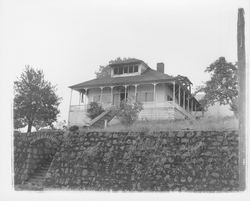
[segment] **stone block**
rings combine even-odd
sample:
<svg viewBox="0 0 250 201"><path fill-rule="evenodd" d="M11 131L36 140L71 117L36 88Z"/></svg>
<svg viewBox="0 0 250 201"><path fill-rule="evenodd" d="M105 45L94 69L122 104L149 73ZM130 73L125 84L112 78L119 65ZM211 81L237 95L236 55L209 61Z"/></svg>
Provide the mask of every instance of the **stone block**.
<svg viewBox="0 0 250 201"><path fill-rule="evenodd" d="M83 169L82 172L82 176L86 176L88 174L88 170L87 169Z"/></svg>
<svg viewBox="0 0 250 201"><path fill-rule="evenodd" d="M210 174L212 175L212 176L216 178L218 178L220 175L218 173L214 172Z"/></svg>
<svg viewBox="0 0 250 201"><path fill-rule="evenodd" d="M185 136L185 132L184 131L180 131L177 133L177 137L182 138Z"/></svg>
<svg viewBox="0 0 250 201"><path fill-rule="evenodd" d="M187 138L182 138L181 141L181 143L189 143L189 139Z"/></svg>

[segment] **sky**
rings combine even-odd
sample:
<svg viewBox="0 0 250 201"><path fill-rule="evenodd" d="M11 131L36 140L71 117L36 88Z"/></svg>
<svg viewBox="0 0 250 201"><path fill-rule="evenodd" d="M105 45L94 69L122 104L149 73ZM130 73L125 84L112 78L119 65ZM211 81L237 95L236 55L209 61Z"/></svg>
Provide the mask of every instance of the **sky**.
<svg viewBox="0 0 250 201"><path fill-rule="evenodd" d="M22 72L27 64L44 71L45 78L57 87L57 94L63 98L59 108L61 112L58 120L67 120L70 98L70 90L68 86L95 78L94 72L98 70L98 66L108 64L109 60L119 57L131 57L143 60L154 70L157 62L165 62L165 73L172 75L183 75L188 77L193 83L194 88L209 79L209 75L204 72L205 68L221 56L225 57L229 62L236 62L237 56L236 36L237 18L237 9L241 7L245 8L245 18L249 17L248 10L249 4L247 0L228 1L224 0L197 1L193 0L163 1L154 0L150 1L128 0L83 1L73 0L46 0L40 1L34 0L0 1L1 19L3 30L3 45L1 49L3 56L3 67L8 75L2 79L3 84L9 86L3 90L12 90L13 82Z"/></svg>

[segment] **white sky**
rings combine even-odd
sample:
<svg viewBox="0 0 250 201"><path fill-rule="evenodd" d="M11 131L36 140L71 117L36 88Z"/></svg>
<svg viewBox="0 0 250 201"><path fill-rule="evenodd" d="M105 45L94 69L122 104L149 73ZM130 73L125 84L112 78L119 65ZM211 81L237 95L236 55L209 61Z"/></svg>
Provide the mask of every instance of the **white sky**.
<svg viewBox="0 0 250 201"><path fill-rule="evenodd" d="M67 120L70 92L68 86L95 78L94 72L98 70L98 66L107 64L109 60L119 57L133 57L144 60L151 67L155 69L157 62L165 62L165 73L172 75L180 74L189 77L195 87L208 79L208 75L204 71L207 66L221 56L225 56L228 61L235 62L237 57L236 37L237 15L237 8L244 6L247 20L249 1L245 0L230 1L226 0L208 1L180 0L176 1L159 1L155 0L149 1L129 0L123 1L119 0L91 1L61 0L56 1L48 0L18 0L0 1L3 26L3 55L4 67L10 75L10 85L23 70L26 64L43 69L47 79L58 86L58 94L64 99L60 105L61 115L60 119Z"/></svg>

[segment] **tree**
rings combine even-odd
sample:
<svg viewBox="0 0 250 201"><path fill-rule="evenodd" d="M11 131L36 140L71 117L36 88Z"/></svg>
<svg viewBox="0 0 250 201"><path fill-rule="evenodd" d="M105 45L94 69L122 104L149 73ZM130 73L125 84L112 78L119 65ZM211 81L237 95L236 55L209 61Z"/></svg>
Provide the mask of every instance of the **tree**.
<svg viewBox="0 0 250 201"><path fill-rule="evenodd" d="M118 112L116 116L120 120L123 125L129 126L131 125L137 120L139 112L143 109L143 106L141 102L135 102L132 100L128 100L126 101L122 101Z"/></svg>
<svg viewBox="0 0 250 201"><path fill-rule="evenodd" d="M87 110L87 115L91 120L98 116L105 111L102 107L101 105L100 105L96 102L91 102L88 109Z"/></svg>
<svg viewBox="0 0 250 201"><path fill-rule="evenodd" d="M44 126L48 126L52 127L52 123L56 120L59 112L58 107L60 103L61 98L58 97L55 92L57 88L50 83L50 82L45 80L44 75L42 70L36 70L29 66L26 66L25 71L21 75L14 83L14 89L15 93L14 102L14 128L20 128L24 127L28 125L28 129L27 132L31 132L32 125L37 128Z"/></svg>
<svg viewBox="0 0 250 201"><path fill-rule="evenodd" d="M231 109L237 117L238 107L238 72L237 65L226 61L225 57L220 57L220 58L208 66L205 71L211 74L211 79L206 82L204 86L200 86L196 91L195 93L202 92L206 93L205 94L205 95L200 102L203 106L203 107L207 108L208 106L213 105L217 102L222 105L230 104Z"/></svg>
<svg viewBox="0 0 250 201"><path fill-rule="evenodd" d="M123 59L119 57L115 58L117 59L111 60L110 60L108 65L104 66L103 65L99 66L98 72L97 70L95 73L97 78L101 78L103 77L110 76L111 74L111 70L109 65L115 63L128 60L133 58L123 58Z"/></svg>

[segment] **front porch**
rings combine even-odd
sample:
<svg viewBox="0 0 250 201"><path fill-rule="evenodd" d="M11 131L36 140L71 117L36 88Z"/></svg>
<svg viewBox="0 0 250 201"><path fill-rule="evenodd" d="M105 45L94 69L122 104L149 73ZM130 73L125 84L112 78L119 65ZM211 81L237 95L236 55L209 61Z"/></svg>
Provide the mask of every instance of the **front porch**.
<svg viewBox="0 0 250 201"><path fill-rule="evenodd" d="M199 104L192 96L190 91L187 87L183 86L179 83L174 82L150 83L139 84L129 85L121 85L111 86L95 87L80 89L76 90L79 95L79 102L75 104L70 103L69 114L69 125L84 125L89 122L87 115L87 109L90 102L98 102L105 109L109 108L113 106L119 106L121 102L129 99L133 101L139 101L143 103L143 109L139 115L139 119L155 120L160 119L183 119L185 118L194 119L194 111L197 111ZM71 90L71 98L73 92Z"/></svg>

